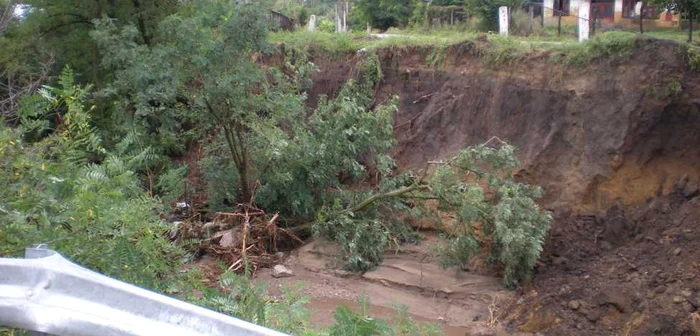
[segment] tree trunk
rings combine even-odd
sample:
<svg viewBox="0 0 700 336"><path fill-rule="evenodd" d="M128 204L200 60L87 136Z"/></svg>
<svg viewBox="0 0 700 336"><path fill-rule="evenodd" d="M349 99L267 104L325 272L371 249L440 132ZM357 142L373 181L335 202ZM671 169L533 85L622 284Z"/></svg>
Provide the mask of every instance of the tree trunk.
<svg viewBox="0 0 700 336"><path fill-rule="evenodd" d="M136 10L137 20L139 28L140 29L142 38L145 45L150 46L150 37L146 31L146 26L143 13L141 7L141 5L140 0L132 0L132 2Z"/></svg>
<svg viewBox="0 0 700 336"><path fill-rule="evenodd" d="M694 12L691 10L688 11L689 23L689 29L688 42L691 43L692 43L693 33L693 20Z"/></svg>
<svg viewBox="0 0 700 336"><path fill-rule="evenodd" d="M641 7L639 20L639 24L640 34L644 34L643 22L644 16L645 3L643 0L641 3Z"/></svg>

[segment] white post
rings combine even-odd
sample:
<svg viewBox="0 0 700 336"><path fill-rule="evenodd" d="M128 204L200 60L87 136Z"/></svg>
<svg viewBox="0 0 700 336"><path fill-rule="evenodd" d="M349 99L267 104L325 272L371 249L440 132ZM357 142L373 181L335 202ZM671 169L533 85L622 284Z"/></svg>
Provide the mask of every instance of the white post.
<svg viewBox="0 0 700 336"><path fill-rule="evenodd" d="M307 30L310 32L314 32L316 27L316 17L315 15L311 15L308 23Z"/></svg>
<svg viewBox="0 0 700 336"><path fill-rule="evenodd" d="M578 21L579 38L579 42L585 41L589 39L590 31L590 4L591 6L590 0L580 0L578 15L579 16Z"/></svg>
<svg viewBox="0 0 700 336"><path fill-rule="evenodd" d="M349 11L349 5L348 1L346 1L344 2L345 8L343 12L343 32L347 32L347 15Z"/></svg>
<svg viewBox="0 0 700 336"><path fill-rule="evenodd" d="M509 12L508 7L504 6L503 6L499 8L499 19L500 35L504 36L508 36L509 26Z"/></svg>

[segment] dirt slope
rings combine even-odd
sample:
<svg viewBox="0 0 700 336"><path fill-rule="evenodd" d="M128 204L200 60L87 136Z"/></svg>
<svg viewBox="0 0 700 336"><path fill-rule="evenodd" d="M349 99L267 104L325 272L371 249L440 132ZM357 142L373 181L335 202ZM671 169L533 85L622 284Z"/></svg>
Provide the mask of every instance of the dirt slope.
<svg viewBox="0 0 700 336"><path fill-rule="evenodd" d="M495 135L518 146L522 167L518 178L544 187L547 195L542 204L555 213L555 221L533 285L521 291L522 299L510 308L503 325L507 330L540 332L551 335L577 334L584 335L690 335L700 330L700 316L697 311L700 286L700 218L698 192L700 176L700 75L690 70L683 50L676 43L641 39L628 61L597 60L584 69L564 68L550 60L548 53L537 51L513 64L487 68L470 43L449 47L441 68L428 67L426 59L434 50L430 48L389 48L378 51L385 75L376 97L377 103L399 94L400 104L396 118L397 158L402 169L419 168L428 160L451 156L466 145L479 144ZM318 53L313 61L321 68L309 97L312 106L320 94L333 94L353 70L356 58L353 54L341 59Z"/></svg>

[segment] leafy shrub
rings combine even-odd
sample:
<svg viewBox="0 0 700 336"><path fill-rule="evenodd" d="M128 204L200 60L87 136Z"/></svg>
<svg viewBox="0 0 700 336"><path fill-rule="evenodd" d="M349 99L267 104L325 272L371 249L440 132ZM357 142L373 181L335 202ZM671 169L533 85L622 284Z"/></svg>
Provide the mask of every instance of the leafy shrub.
<svg viewBox="0 0 700 336"><path fill-rule="evenodd" d="M688 51L687 51L690 69L693 71L700 71L700 53L696 48L692 47L688 47Z"/></svg>
<svg viewBox="0 0 700 336"><path fill-rule="evenodd" d="M318 21L317 25L317 29L322 32L329 33L335 33L336 29L335 24L333 21L326 19L322 19Z"/></svg>
<svg viewBox="0 0 700 336"><path fill-rule="evenodd" d="M585 43L570 44L560 51L562 53L558 57L563 57L565 65L571 65L583 67L598 59L605 59L614 62L626 61L629 60L637 41L637 35L630 33L613 31L597 35Z"/></svg>
<svg viewBox="0 0 700 336"><path fill-rule="evenodd" d="M499 261L504 266L504 283L511 288L528 279L541 252L552 216L548 212L540 210L535 201L543 195L540 188L514 182L511 171L519 165L513 147L503 142L498 148L481 145L464 149L455 157L447 161L434 162L435 170L418 180L411 174L387 179L376 191L346 195L334 207L321 212L315 226L316 233L340 242L348 268L365 270L380 262L383 250L392 242L397 244L411 239L406 223L391 225L390 217L407 220L424 218L437 221L442 225L446 240L438 249L441 255L444 266L461 266L467 264L471 257L487 247L492 258ZM454 221L444 222L428 206L425 199L437 201L437 211L453 213L456 217Z"/></svg>
<svg viewBox="0 0 700 336"><path fill-rule="evenodd" d="M474 16L480 17L478 29L485 32L492 31L498 31L498 13L499 7L504 6L511 8L519 8L521 1L519 0L467 0L466 5Z"/></svg>
<svg viewBox="0 0 700 336"><path fill-rule="evenodd" d="M25 247L40 243L49 243L52 248L84 266L113 277L150 288L161 289L168 285L162 280L175 275L175 267L183 256L182 251L165 239L163 233L170 228L162 224L154 211L161 206L145 194L135 174L128 169L126 162L110 154L100 163L90 163L94 153L105 154L94 131L90 126L90 113L83 106L86 89L73 85L71 71L65 71L61 77L58 88L50 88L43 93L50 104L44 105L48 110L23 115L23 124L15 130L0 126L0 182L4 186L0 191L0 253L4 256L18 255ZM63 123L47 136L30 143L24 141L24 135L44 125L42 115L55 112L63 114Z"/></svg>
<svg viewBox="0 0 700 336"><path fill-rule="evenodd" d="M522 36L539 35L544 33L544 29L541 25L540 21L536 19L531 18L529 14L525 11L521 10L511 11L511 22L509 28L509 33L516 36Z"/></svg>

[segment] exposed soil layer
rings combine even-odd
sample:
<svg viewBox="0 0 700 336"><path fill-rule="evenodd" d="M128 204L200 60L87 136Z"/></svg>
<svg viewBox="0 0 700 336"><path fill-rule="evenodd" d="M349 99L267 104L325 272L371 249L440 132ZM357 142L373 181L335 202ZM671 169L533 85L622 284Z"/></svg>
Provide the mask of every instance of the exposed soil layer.
<svg viewBox="0 0 700 336"><path fill-rule="evenodd" d="M700 75L690 70L683 48L674 42L640 39L628 61L595 60L584 69L564 68L552 62L547 52L537 50L516 63L490 67L477 55L473 42L449 47L439 67L427 66L426 58L437 51L427 47L395 47L378 50L385 76L377 92L377 103L385 102L392 94L400 97L395 129L398 144L396 154L401 169L420 169L429 160L452 156L465 146L483 143L494 135L517 146L522 167L517 176L524 181L543 186L547 193L541 204L555 213L555 219L534 283L521 291L522 299L509 307L509 317L500 321L507 332L525 331L556 335L690 335L700 332L698 301L700 286L700 200L697 196L700 179ZM358 55L334 56L318 52L313 61L323 70L315 75L309 101L312 106L321 94L333 95L346 78L353 76Z"/></svg>

